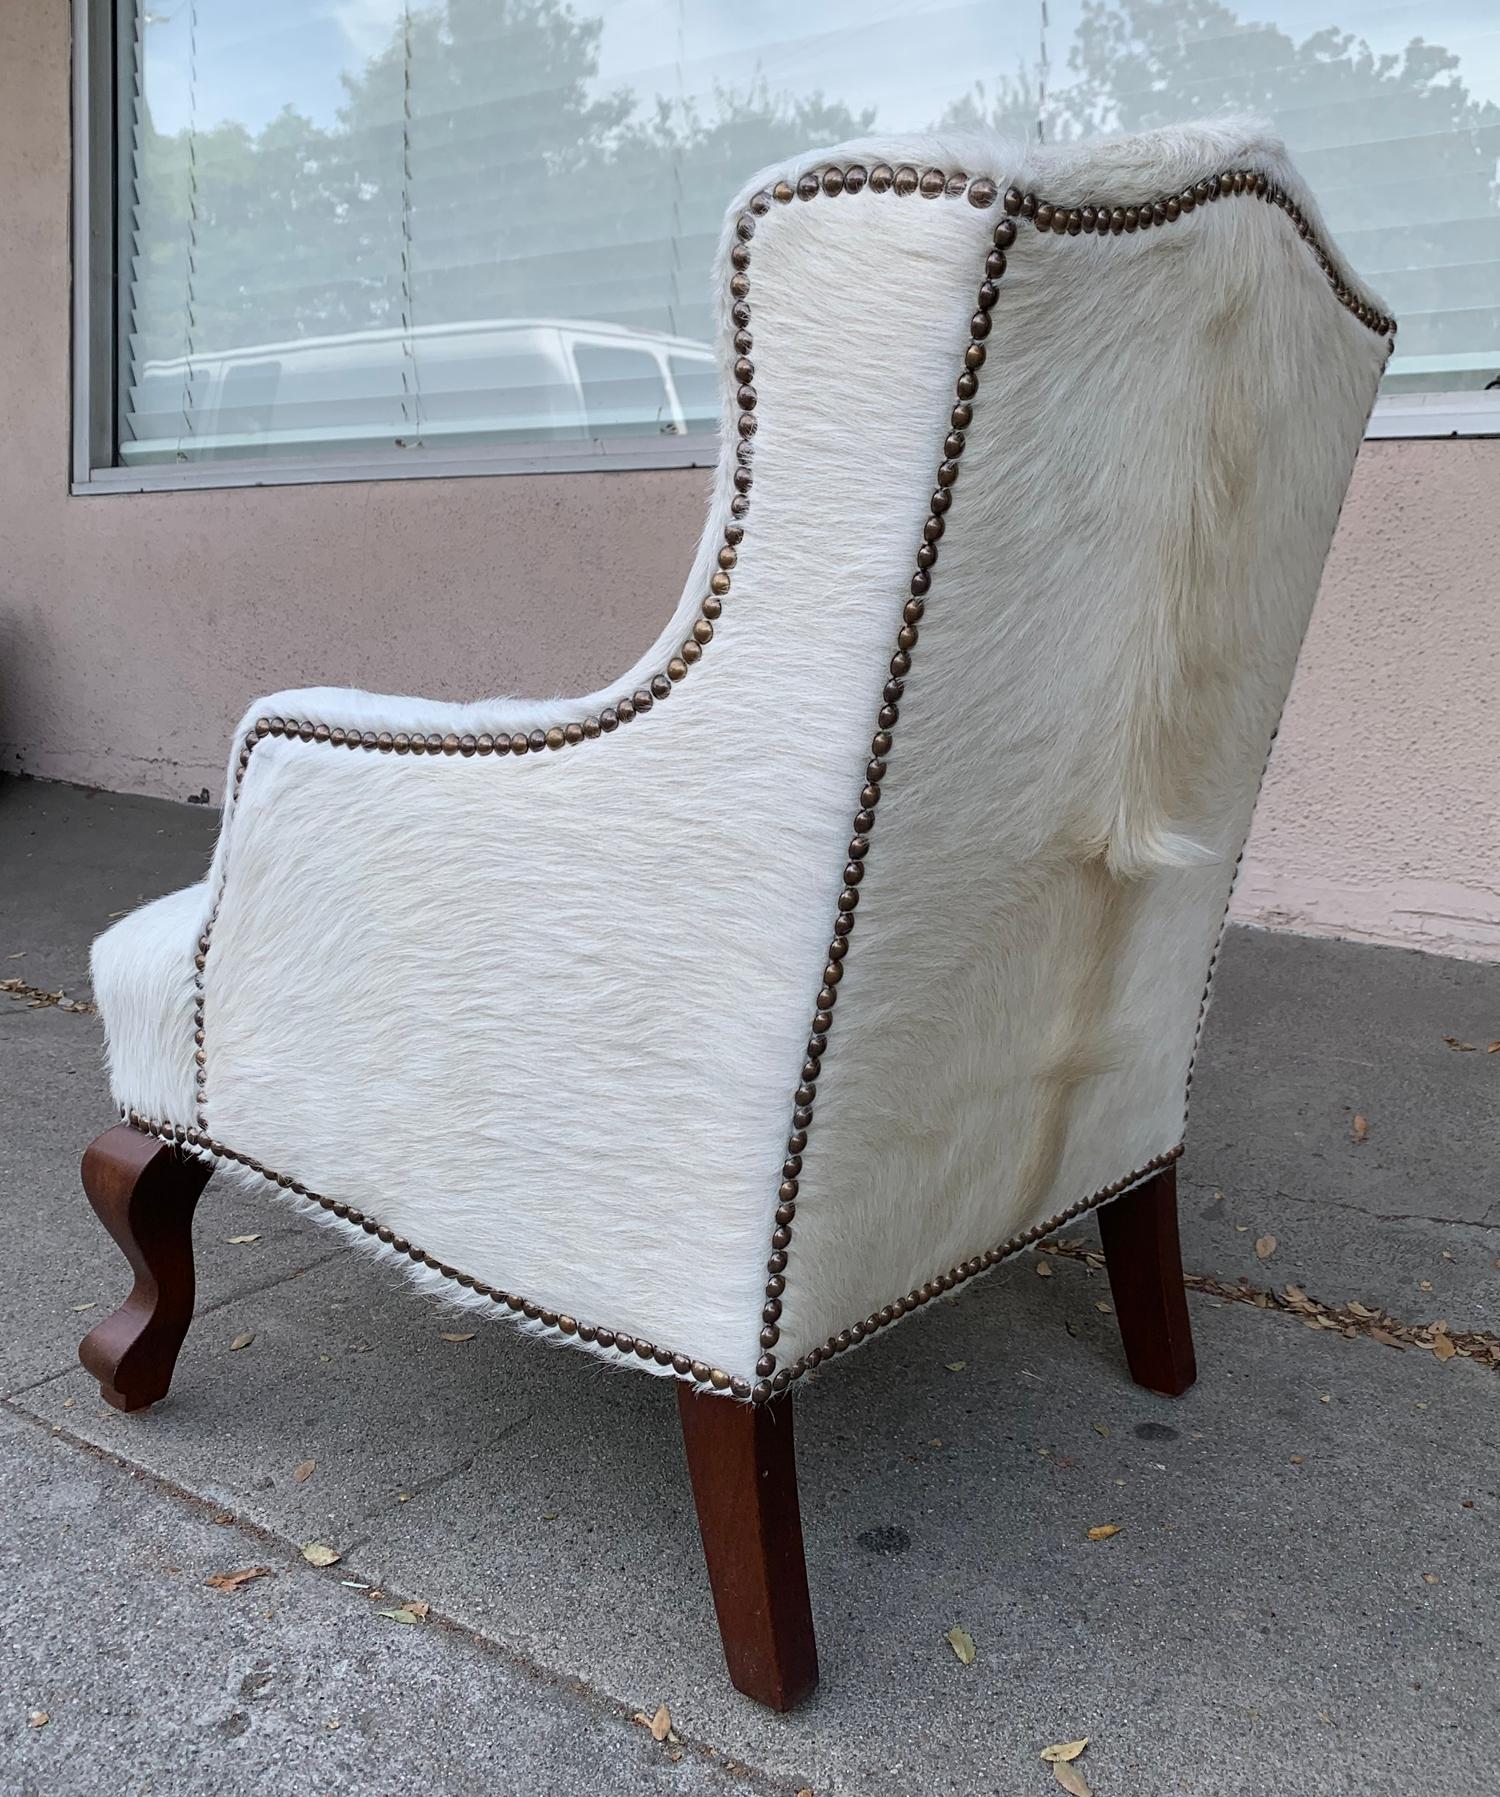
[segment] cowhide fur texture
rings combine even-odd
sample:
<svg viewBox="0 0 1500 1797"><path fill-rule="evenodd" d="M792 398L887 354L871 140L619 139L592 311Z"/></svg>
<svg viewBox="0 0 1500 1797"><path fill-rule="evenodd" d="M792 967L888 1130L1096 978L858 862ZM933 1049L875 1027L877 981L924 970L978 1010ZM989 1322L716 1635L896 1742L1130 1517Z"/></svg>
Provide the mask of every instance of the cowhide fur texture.
<svg viewBox="0 0 1500 1797"><path fill-rule="evenodd" d="M398 755L269 735L254 747L205 883L144 908L103 935L93 954L116 1101L159 1123L194 1126L194 953L205 924L205 1135L328 1198L353 1204L450 1267L568 1318L638 1338L731 1376L741 1397L756 1379L777 1191L871 744L1000 206L865 189L773 206L756 220L749 267L756 418L752 501L714 639L668 698L613 734L526 756ZM1231 196L1136 234L1058 236L1018 219L881 795L798 1182L774 1360L779 1369L900 1297L1175 1150L1216 945L1261 774L1390 342L1344 306L1288 213L1253 196ZM761 172L731 208L716 267L727 432L703 541L675 614L638 664L595 696L447 703L326 689L277 693L247 710L229 764L261 716L390 733L525 733L597 714L659 673L693 628L729 520L737 446L730 254L749 197L811 169L883 162L987 176L1063 205L1139 203L1233 168L1259 170L1292 195L1329 253L1314 201L1261 125L1232 120L1042 151L972 136L864 140ZM460 1301L487 1303L435 1270L415 1276ZM592 1342L609 1362L673 1370Z"/></svg>

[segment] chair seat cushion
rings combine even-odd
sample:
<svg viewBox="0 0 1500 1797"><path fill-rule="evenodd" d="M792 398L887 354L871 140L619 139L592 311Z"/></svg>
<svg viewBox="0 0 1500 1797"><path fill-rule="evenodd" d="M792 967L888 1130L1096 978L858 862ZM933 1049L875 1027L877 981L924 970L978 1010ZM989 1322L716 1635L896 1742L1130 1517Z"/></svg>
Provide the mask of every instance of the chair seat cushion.
<svg viewBox="0 0 1500 1797"><path fill-rule="evenodd" d="M197 939L207 922L211 901L207 881L163 897L131 913L99 937L92 947L91 966L95 999L105 1024L112 1095L121 1109L138 1111L150 1119L188 1124L193 1120L195 957Z"/></svg>

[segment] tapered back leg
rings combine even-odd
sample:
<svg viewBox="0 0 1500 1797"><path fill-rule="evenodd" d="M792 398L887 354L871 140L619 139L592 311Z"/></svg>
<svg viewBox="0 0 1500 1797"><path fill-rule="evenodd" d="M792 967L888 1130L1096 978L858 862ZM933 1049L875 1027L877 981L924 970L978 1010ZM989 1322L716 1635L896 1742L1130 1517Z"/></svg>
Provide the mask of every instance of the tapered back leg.
<svg viewBox="0 0 1500 1797"><path fill-rule="evenodd" d="M789 1396L757 1407L699 1394L686 1385L678 1385L679 1411L706 1560L730 1678L738 1690L776 1711L790 1710L817 1685L818 1666L803 1548L795 1464L792 1403Z"/></svg>
<svg viewBox="0 0 1500 1797"><path fill-rule="evenodd" d="M1182 1395L1196 1379L1196 1362L1181 1263L1174 1163L1100 1209L1099 1221L1109 1275L1131 1379L1148 1389L1168 1396Z"/></svg>
<svg viewBox="0 0 1500 1797"><path fill-rule="evenodd" d="M84 1189L95 1211L130 1263L136 1280L123 1306L95 1327L80 1345L79 1359L99 1381L103 1398L118 1409L133 1412L166 1396L179 1351L192 1317L195 1287L190 1228L197 1201L211 1173L210 1164L122 1124L99 1136L84 1153L82 1168Z"/></svg>

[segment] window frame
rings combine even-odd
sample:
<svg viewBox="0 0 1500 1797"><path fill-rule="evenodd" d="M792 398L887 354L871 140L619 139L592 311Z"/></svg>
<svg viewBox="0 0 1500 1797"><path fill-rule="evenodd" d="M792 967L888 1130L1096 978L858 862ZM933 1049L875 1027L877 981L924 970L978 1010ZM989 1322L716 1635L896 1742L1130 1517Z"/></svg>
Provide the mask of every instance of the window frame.
<svg viewBox="0 0 1500 1797"><path fill-rule="evenodd" d="M718 434L648 434L558 442L538 440L456 451L383 449L348 455L280 456L132 467L118 463L117 372L120 362L118 280L124 255L119 197L124 152L119 41L130 0L72 0L72 387L71 490L73 494L137 493L388 480L713 467L718 461ZM1365 434L1368 439L1439 439L1500 436L1500 391L1455 389L1378 397Z"/></svg>

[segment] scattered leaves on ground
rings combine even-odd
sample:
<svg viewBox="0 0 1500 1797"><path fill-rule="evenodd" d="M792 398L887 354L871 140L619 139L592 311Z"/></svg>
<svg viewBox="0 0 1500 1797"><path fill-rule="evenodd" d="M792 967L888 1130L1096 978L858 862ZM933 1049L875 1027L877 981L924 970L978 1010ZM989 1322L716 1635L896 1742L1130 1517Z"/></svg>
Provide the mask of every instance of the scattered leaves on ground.
<svg viewBox="0 0 1500 1797"><path fill-rule="evenodd" d="M1351 1125L1354 1142L1361 1143L1367 1140L1369 1127L1367 1119L1362 1114L1356 1114Z"/></svg>
<svg viewBox="0 0 1500 1797"><path fill-rule="evenodd" d="M1087 1746L1089 1738L1085 1737L1074 1741L1048 1746L1041 1750L1041 1759L1049 1763L1062 1762L1066 1763L1077 1759Z"/></svg>
<svg viewBox="0 0 1500 1797"><path fill-rule="evenodd" d="M1053 1270L1050 1264L1044 1260L1040 1260L1036 1263L1035 1270L1038 1276L1051 1277Z"/></svg>
<svg viewBox="0 0 1500 1797"><path fill-rule="evenodd" d="M332 1566L341 1560L342 1554L328 1545L317 1542L310 1542L303 1545L300 1551L305 1561L313 1566L322 1568Z"/></svg>
<svg viewBox="0 0 1500 1797"><path fill-rule="evenodd" d="M43 1008L54 1007L64 1011L82 1014L95 1014L96 1008L92 1003L68 999L61 989L53 991L29 985L18 977L0 980L0 990L16 1001L25 1002L29 1008Z"/></svg>
<svg viewBox="0 0 1500 1797"><path fill-rule="evenodd" d="M648 1724L652 1738L658 1742L665 1740L672 1730L671 1718L667 1705L661 1704Z"/></svg>
<svg viewBox="0 0 1500 1797"><path fill-rule="evenodd" d="M1363 1336L1392 1348L1414 1347L1431 1351L1442 1361L1461 1356L1500 1371L1500 1332L1451 1330L1443 1320L1420 1324L1407 1323L1355 1299L1338 1306L1310 1297L1302 1287L1290 1283L1277 1292L1254 1287L1244 1278L1233 1284L1204 1275L1184 1274L1186 1288L1228 1302L1248 1304L1260 1309L1287 1312L1297 1316L1309 1328L1340 1333L1347 1338ZM1077 1259L1087 1259L1083 1254L1068 1254L1060 1242L1042 1244L1052 1254ZM1418 1281L1421 1291L1432 1292L1432 1280Z"/></svg>
<svg viewBox="0 0 1500 1797"><path fill-rule="evenodd" d="M250 1583L261 1579L275 1576L273 1570L266 1566L253 1566L233 1572L213 1574L205 1581L206 1585L217 1590L233 1593Z"/></svg>
<svg viewBox="0 0 1500 1797"><path fill-rule="evenodd" d="M451 1343L461 1343L475 1339L477 1331L467 1332L443 1332L440 1336L441 1340Z"/></svg>
<svg viewBox="0 0 1500 1797"><path fill-rule="evenodd" d="M316 1468L316 1460L310 1458L302 1461L293 1469L292 1478L296 1483L305 1483L312 1475Z"/></svg>
<svg viewBox="0 0 1500 1797"><path fill-rule="evenodd" d="M410 1604L390 1609L382 1609L377 1612L380 1616L404 1625L413 1625L423 1619L416 1606Z"/></svg>
<svg viewBox="0 0 1500 1797"><path fill-rule="evenodd" d="M1473 1044L1462 1041L1451 1035L1445 1035L1443 1040L1452 1050L1462 1053L1471 1053L1475 1051Z"/></svg>
<svg viewBox="0 0 1500 1797"><path fill-rule="evenodd" d="M948 1371L955 1372L959 1372L965 1369L967 1364L964 1360L953 1361L945 1364Z"/></svg>
<svg viewBox="0 0 1500 1797"><path fill-rule="evenodd" d="M250 1245L262 1239L259 1233L245 1233L226 1238L227 1245Z"/></svg>
<svg viewBox="0 0 1500 1797"><path fill-rule="evenodd" d="M1106 1524L1095 1526L1088 1529L1087 1534L1088 1539L1094 1542L1106 1540L1121 1532L1124 1525Z"/></svg>
<svg viewBox="0 0 1500 1797"><path fill-rule="evenodd" d="M237 1351L245 1349L252 1344L255 1339L255 1332L241 1332L230 1342L230 1351Z"/></svg>
<svg viewBox="0 0 1500 1797"><path fill-rule="evenodd" d="M1258 1258L1263 1261L1269 1259L1275 1252L1278 1245L1277 1237L1273 1234L1265 1234L1258 1238L1254 1245L1255 1252Z"/></svg>
<svg viewBox="0 0 1500 1797"><path fill-rule="evenodd" d="M961 1663L967 1666L974 1663L976 1656L976 1647L971 1635L959 1625L955 1625L947 1633L946 1638L954 1653Z"/></svg>

